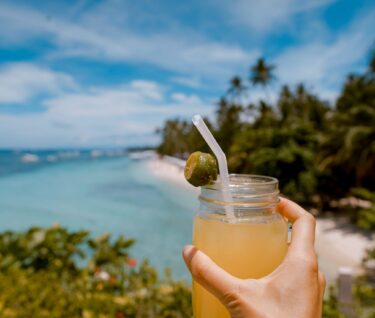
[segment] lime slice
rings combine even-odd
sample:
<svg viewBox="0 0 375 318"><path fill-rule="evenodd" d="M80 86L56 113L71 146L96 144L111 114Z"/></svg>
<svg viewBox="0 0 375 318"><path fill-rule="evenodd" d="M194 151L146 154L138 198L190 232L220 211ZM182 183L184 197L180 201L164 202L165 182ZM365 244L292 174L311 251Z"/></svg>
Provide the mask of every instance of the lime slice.
<svg viewBox="0 0 375 318"><path fill-rule="evenodd" d="M184 172L186 180L195 187L207 185L211 183L217 179L218 170L217 165L216 159L210 154L197 151L191 154L187 160Z"/></svg>

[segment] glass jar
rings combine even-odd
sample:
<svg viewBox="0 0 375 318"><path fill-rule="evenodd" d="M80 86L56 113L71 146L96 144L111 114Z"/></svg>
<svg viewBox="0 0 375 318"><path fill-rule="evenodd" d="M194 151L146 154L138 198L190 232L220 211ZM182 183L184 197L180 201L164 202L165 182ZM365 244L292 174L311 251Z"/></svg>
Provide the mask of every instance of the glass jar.
<svg viewBox="0 0 375 318"><path fill-rule="evenodd" d="M260 278L272 272L283 260L287 251L288 226L286 221L277 211L277 204L279 200L278 180L271 177L251 175L240 175L232 174L230 178L230 186L226 191L230 194L231 202L225 201L223 190L219 182L202 188L199 198L200 202L200 209L194 220L193 244L207 255L226 271L239 278ZM209 317L226 318L230 317L223 305L207 291L197 283L193 281L193 305L195 318L205 318Z"/></svg>

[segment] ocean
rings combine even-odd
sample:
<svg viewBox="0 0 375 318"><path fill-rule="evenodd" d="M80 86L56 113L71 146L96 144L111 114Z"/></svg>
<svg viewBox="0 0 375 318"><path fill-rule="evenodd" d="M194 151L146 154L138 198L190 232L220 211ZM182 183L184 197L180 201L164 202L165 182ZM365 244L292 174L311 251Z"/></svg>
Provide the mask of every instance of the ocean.
<svg viewBox="0 0 375 318"><path fill-rule="evenodd" d="M151 174L145 160L132 160L125 152L119 151L0 151L0 230L25 230L32 226L50 226L57 223L72 230L82 229L89 230L93 236L108 232L114 237L121 235L135 239L136 243L131 250L131 254L139 261L146 257L162 273L165 267L170 267L174 278L189 280L189 274L185 267L181 255L181 248L191 241L192 223L193 216L198 204L197 198L174 183L158 178Z"/></svg>

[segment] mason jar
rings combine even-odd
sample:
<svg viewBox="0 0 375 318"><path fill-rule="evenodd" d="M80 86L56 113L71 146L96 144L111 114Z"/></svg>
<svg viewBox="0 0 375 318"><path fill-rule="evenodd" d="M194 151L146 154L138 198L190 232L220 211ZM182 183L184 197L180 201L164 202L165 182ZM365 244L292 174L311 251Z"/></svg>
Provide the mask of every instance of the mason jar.
<svg viewBox="0 0 375 318"><path fill-rule="evenodd" d="M279 200L278 180L274 178L265 176L232 174L230 178L230 185L225 194L219 182L201 188L200 201L200 207L194 221L193 244L207 255L218 265L231 274L239 278L260 278L272 272L283 260L287 251L288 228L287 221L276 211ZM195 318L230 318L229 314L222 304L212 295L193 280L193 309ZM230 202L224 199L230 197Z"/></svg>

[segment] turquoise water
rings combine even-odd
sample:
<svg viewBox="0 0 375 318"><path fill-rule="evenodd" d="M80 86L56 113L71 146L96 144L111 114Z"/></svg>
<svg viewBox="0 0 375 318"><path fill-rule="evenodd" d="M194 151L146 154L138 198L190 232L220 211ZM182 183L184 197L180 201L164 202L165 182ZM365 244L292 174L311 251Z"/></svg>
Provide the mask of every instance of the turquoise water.
<svg viewBox="0 0 375 318"><path fill-rule="evenodd" d="M136 243L132 249L132 255L139 260L146 257L161 271L166 267L170 267L174 277L188 279L189 276L181 257L181 248L191 240L192 222L193 213L197 206L197 199L190 193L169 182L157 178L150 174L145 161L133 161L126 157L122 157L91 160L69 160L44 165L38 168L21 170L16 173L3 174L0 178L0 230L23 230L35 225L48 226L58 223L71 229L88 229L95 235L108 232L115 236L122 234L136 239ZM32 165L32 163L23 163L23 165Z"/></svg>

